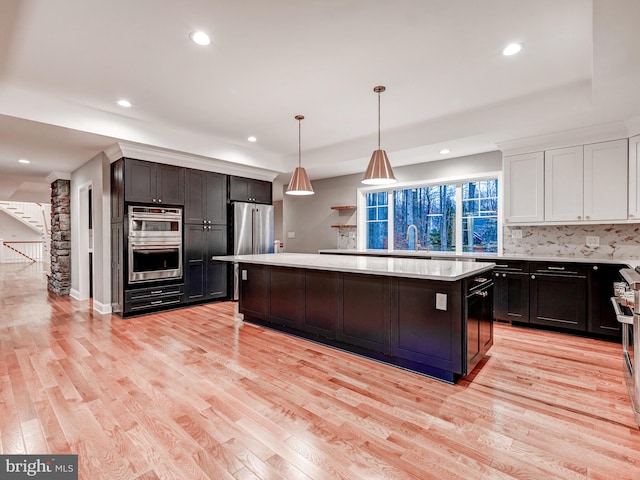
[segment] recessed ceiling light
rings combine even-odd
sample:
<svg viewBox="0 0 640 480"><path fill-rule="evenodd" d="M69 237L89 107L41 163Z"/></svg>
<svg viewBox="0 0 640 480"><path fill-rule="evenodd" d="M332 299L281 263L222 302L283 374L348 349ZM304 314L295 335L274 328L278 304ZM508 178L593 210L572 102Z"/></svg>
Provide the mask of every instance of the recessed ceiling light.
<svg viewBox="0 0 640 480"><path fill-rule="evenodd" d="M193 32L189 35L192 41L197 44L202 46L206 46L210 44L210 37L205 33L201 31L195 31L197 32Z"/></svg>
<svg viewBox="0 0 640 480"><path fill-rule="evenodd" d="M439 153L443 155L448 154L451 152L449 149L445 148L441 150L440 151Z"/></svg>
<svg viewBox="0 0 640 480"><path fill-rule="evenodd" d="M122 107L128 108L132 106L132 105L128 100L124 99L121 99L117 101L117 104Z"/></svg>
<svg viewBox="0 0 640 480"><path fill-rule="evenodd" d="M520 43L511 43L502 49L502 54L505 56L511 56L516 54L520 52L522 49L524 45Z"/></svg>
<svg viewBox="0 0 640 480"><path fill-rule="evenodd" d="M258 139L254 136L250 136L246 139L250 142L256 142L257 140Z"/></svg>
<svg viewBox="0 0 640 480"><path fill-rule="evenodd" d="M26 159L19 159L18 162L22 164L27 164L31 163L30 160Z"/></svg>

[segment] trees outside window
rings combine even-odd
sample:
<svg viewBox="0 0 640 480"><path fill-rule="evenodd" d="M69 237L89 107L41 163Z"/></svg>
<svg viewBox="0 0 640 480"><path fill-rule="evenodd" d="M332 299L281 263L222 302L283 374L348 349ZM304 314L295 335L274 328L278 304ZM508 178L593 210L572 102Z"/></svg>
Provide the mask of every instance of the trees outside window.
<svg viewBox="0 0 640 480"><path fill-rule="evenodd" d="M498 242L498 180L493 178L478 180L416 187L387 191L370 192L366 194L367 215L366 220L367 249L420 250L459 252L481 251L497 252Z"/></svg>

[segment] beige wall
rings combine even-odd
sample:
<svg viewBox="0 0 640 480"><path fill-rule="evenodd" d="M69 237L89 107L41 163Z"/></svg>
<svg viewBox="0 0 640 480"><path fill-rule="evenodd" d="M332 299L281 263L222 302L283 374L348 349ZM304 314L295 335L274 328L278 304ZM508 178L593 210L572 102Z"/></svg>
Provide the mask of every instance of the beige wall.
<svg viewBox="0 0 640 480"><path fill-rule="evenodd" d="M331 206L342 205L356 205L357 197L357 189L361 187L362 173L312 181L315 194L310 196L283 196L283 232L286 252L315 253L321 249L337 248L337 229L331 228L333 224L356 224L356 211L339 212L331 210ZM408 182L455 177L502 171L502 152L495 151L475 155L429 162L403 167L394 168L394 172L399 182ZM287 238L289 232L295 232L295 239Z"/></svg>

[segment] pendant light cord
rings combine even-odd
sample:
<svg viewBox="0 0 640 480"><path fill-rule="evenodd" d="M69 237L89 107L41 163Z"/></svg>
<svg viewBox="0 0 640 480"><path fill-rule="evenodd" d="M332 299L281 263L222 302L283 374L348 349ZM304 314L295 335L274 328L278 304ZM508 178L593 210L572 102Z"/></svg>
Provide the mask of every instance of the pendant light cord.
<svg viewBox="0 0 640 480"><path fill-rule="evenodd" d="M299 167L301 167L301 119L298 119L299 125Z"/></svg>
<svg viewBox="0 0 640 480"><path fill-rule="evenodd" d="M378 92L378 150L380 150L380 108L380 92Z"/></svg>

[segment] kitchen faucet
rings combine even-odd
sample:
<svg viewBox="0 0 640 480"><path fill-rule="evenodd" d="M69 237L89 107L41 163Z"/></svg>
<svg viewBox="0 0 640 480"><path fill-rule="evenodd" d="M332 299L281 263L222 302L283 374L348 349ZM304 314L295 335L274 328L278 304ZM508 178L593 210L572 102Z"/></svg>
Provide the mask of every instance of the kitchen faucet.
<svg viewBox="0 0 640 480"><path fill-rule="evenodd" d="M408 243L409 239L409 234L412 229L414 230L414 240L415 238L414 245L414 251L417 251L421 246L419 241L418 232L416 225L412 224L408 226L406 236L406 240Z"/></svg>

